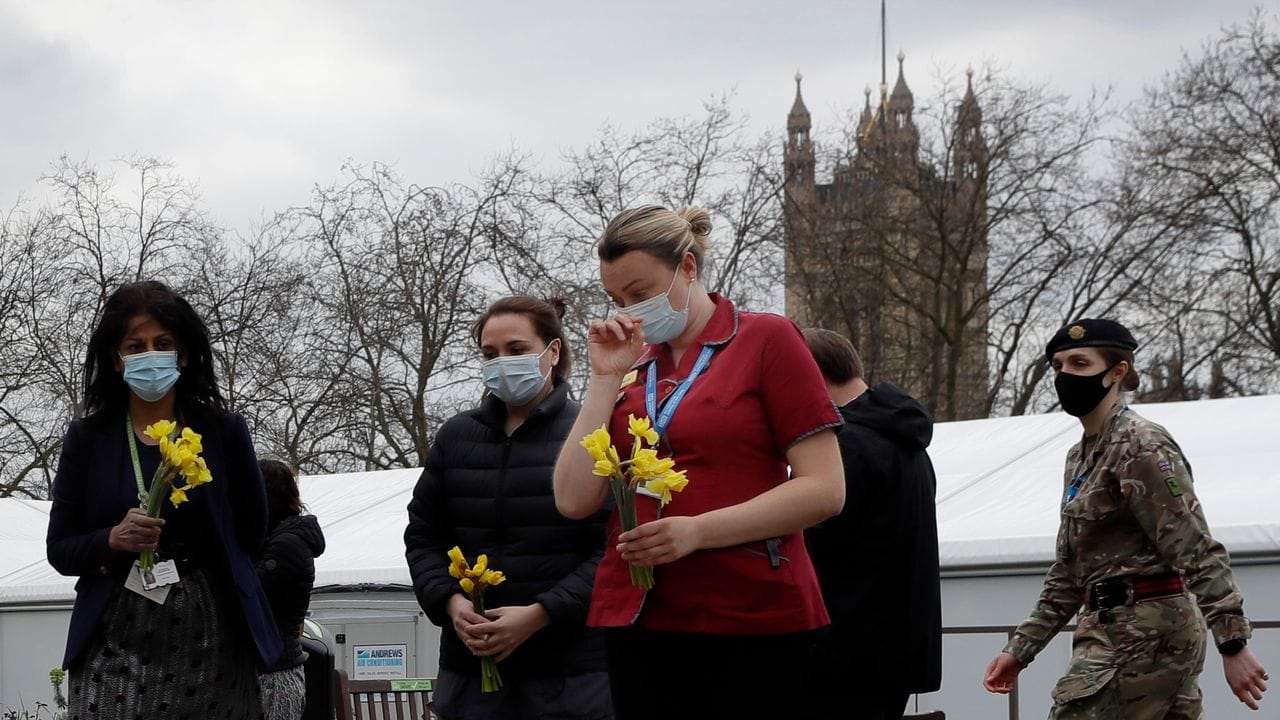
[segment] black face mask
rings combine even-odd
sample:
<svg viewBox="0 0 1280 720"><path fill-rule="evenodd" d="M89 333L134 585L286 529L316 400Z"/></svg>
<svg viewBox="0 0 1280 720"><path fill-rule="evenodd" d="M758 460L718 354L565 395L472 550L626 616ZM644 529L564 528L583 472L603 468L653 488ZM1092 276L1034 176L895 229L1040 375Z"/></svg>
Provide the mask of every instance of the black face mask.
<svg viewBox="0 0 1280 720"><path fill-rule="evenodd" d="M1104 386L1101 381L1116 366L1112 367L1093 375L1074 375L1059 370L1055 378L1055 387L1063 410L1074 417L1083 417L1093 411L1111 390L1111 386Z"/></svg>

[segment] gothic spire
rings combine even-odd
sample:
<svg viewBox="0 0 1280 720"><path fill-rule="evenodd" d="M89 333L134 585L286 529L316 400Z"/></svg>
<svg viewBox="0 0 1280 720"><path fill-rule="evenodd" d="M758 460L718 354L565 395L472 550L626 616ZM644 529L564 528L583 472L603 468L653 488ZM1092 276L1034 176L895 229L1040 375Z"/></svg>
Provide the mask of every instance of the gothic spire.
<svg viewBox="0 0 1280 720"><path fill-rule="evenodd" d="M798 69L794 77L796 85L796 93L793 105L788 115L788 132L807 131L811 128L810 114L803 100L801 90L801 84L803 76Z"/></svg>
<svg viewBox="0 0 1280 720"><path fill-rule="evenodd" d="M898 76L890 99L895 101L904 100L908 103L913 102L913 95L906 83L904 75L903 66L905 58L905 54L900 50L897 55L898 67Z"/></svg>

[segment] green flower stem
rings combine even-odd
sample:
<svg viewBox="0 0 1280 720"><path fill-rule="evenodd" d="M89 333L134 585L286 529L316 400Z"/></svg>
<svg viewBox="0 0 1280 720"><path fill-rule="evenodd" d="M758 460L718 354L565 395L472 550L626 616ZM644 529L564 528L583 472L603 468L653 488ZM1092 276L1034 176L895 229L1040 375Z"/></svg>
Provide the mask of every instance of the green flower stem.
<svg viewBox="0 0 1280 720"><path fill-rule="evenodd" d="M480 657L481 667L481 680L482 692L495 692L502 688L502 681L495 662L491 656ZM473 608L477 614L484 616L485 611L484 607L483 590L472 595Z"/></svg>
<svg viewBox="0 0 1280 720"><path fill-rule="evenodd" d="M164 497L168 497L168 489L173 478L177 473L177 469L162 461L157 470L146 498L145 506L146 514L150 517L159 517ZM155 551L151 550L140 551L139 564L143 569L153 569L156 561Z"/></svg>
<svg viewBox="0 0 1280 720"><path fill-rule="evenodd" d="M635 487L615 473L610 479L610 485L620 514L623 530L627 531L635 529L638 525ZM638 566L628 562L630 575L633 586L650 589L654 586L653 572L651 567Z"/></svg>

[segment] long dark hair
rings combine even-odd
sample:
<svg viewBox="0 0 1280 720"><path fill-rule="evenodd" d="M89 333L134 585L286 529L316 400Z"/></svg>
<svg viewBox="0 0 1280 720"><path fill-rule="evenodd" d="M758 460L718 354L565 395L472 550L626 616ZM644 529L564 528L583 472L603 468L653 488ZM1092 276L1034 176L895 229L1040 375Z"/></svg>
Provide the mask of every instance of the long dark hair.
<svg viewBox="0 0 1280 720"><path fill-rule="evenodd" d="M565 335L562 321L567 308L567 302L563 297L555 296L542 300L529 296L510 296L496 301L476 320L472 327L472 337L478 347L481 343L482 334L486 323L495 316L510 314L523 315L529 319L536 333L546 346L556 339L560 340L559 359L554 369L554 377L558 380L567 380L571 375L572 358L569 344Z"/></svg>
<svg viewBox="0 0 1280 720"><path fill-rule="evenodd" d="M286 517L300 514L304 508L300 498L300 494L296 476L292 469L282 461L271 459L260 459L259 464L265 483L267 501L269 526L273 526Z"/></svg>
<svg viewBox="0 0 1280 720"><path fill-rule="evenodd" d="M129 390L114 360L131 319L140 315L148 315L175 336L178 351L186 363L175 386L177 408L187 414L226 414L227 405L217 386L208 327L186 300L159 281L140 281L121 286L107 298L90 339L84 369L85 414L121 410L127 407Z"/></svg>

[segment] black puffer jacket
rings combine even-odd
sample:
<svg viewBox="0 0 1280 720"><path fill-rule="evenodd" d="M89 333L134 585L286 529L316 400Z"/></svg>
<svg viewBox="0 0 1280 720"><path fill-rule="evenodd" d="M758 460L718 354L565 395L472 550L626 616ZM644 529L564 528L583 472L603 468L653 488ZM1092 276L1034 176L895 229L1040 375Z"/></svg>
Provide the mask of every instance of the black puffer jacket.
<svg viewBox="0 0 1280 720"><path fill-rule="evenodd" d="M268 538L262 552L255 561L255 568L284 642L284 652L273 670L295 667L305 662L300 640L301 627L307 612L315 575L314 558L322 554L325 548L324 536L315 517L308 515L289 515L280 520L268 530Z"/></svg>
<svg viewBox="0 0 1280 720"><path fill-rule="evenodd" d="M447 551L456 544L472 562L479 553L488 554L490 567L505 573L507 581L485 590L486 609L541 603L550 618L550 624L538 631L498 666L504 679L574 675L606 669L600 632L584 626L595 571L603 553L605 512L585 521L568 520L557 511L552 492L552 470L580 407L568 397L566 383L559 383L509 438L504 431L506 404L489 395L478 408L453 417L438 430L408 510L410 520L405 534L406 554L418 601L430 620L442 628L440 668L479 675L479 662L457 637L446 609L450 596L461 591L456 580L449 576Z"/></svg>

